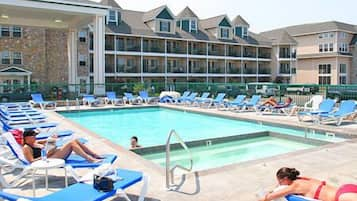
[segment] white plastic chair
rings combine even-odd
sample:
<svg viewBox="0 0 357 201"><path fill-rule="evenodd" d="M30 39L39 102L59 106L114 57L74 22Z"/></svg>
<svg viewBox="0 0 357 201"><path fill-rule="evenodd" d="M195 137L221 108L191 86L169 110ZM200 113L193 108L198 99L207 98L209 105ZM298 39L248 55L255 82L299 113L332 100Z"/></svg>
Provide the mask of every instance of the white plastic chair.
<svg viewBox="0 0 357 201"><path fill-rule="evenodd" d="M319 106L323 100L323 96L321 95L314 95L309 101L304 104L304 111L314 111L319 109ZM311 105L310 107L308 106Z"/></svg>

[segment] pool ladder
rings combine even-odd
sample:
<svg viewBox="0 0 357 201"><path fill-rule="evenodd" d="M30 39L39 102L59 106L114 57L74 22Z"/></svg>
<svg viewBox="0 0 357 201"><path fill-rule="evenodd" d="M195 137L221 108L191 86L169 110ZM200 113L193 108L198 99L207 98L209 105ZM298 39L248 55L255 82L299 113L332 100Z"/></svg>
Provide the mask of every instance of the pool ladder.
<svg viewBox="0 0 357 201"><path fill-rule="evenodd" d="M174 129L172 129L168 135L167 141L166 144L166 187L168 190L172 190L174 186L174 170L178 168L184 170L188 172L191 172L193 167L193 162L192 155L186 144ZM188 168L182 166L177 164L170 168L170 149L171 143L170 145L171 137L174 136L175 136L178 141L183 148L185 149L189 156L190 163L190 167Z"/></svg>

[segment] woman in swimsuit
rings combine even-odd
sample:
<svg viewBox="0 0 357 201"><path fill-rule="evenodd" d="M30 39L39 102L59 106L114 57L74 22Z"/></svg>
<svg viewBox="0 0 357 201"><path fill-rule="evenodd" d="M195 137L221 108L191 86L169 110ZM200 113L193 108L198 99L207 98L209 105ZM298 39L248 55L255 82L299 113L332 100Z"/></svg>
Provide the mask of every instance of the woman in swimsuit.
<svg viewBox="0 0 357 201"><path fill-rule="evenodd" d="M276 175L279 185L287 185L287 187L282 189L275 192L269 193L264 196L260 201L270 201L291 194L296 194L323 201L357 201L357 185L351 184L342 185L339 189L330 185L326 184L326 182L310 178L298 177L300 173L294 168L288 168L284 167L284 168L279 169Z"/></svg>
<svg viewBox="0 0 357 201"><path fill-rule="evenodd" d="M101 157L95 153L86 146L77 140L72 140L60 148L55 148L51 150L47 150L47 158L57 158L64 159L68 158L71 153L74 152L89 161L94 163L101 161L102 157ZM41 150L44 148L46 141L37 141L36 138L37 132L33 130L24 131L23 135L24 141L24 145L23 150L25 158L31 163L37 160L41 159Z"/></svg>

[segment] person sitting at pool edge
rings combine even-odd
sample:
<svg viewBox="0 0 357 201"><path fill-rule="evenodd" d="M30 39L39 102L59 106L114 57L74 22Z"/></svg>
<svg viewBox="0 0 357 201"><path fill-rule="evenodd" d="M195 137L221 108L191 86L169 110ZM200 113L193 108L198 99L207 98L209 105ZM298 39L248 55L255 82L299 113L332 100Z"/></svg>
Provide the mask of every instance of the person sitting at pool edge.
<svg viewBox="0 0 357 201"><path fill-rule="evenodd" d="M103 158L98 155L83 144L76 140L72 140L67 143L63 146L59 148L54 148L50 150L46 150L48 158L54 158L65 159L69 157L72 152L74 152L84 158L90 162L100 162ZM31 163L41 159L41 150L45 147L46 140L37 141L35 136L39 133L34 130L27 130L29 131L24 131L23 136L24 143L23 150L25 158Z"/></svg>
<svg viewBox="0 0 357 201"><path fill-rule="evenodd" d="M282 167L284 168L279 169L276 175L279 185L285 185L288 187L267 194L262 198L258 201L270 201L291 194L303 195L303 196L323 201L357 201L357 185L353 184L347 184L343 185L337 189L337 188L326 183L326 182L311 178L299 177L300 172L294 168Z"/></svg>
<svg viewBox="0 0 357 201"><path fill-rule="evenodd" d="M138 144L138 140L137 136L132 136L131 139L131 148L129 149L134 149L142 147Z"/></svg>
<svg viewBox="0 0 357 201"><path fill-rule="evenodd" d="M272 96L269 98L264 102L263 103L261 106L271 106L275 108L280 108L288 106L292 103L292 99L291 97L287 97L284 103L285 104L280 104L275 100L273 96Z"/></svg>

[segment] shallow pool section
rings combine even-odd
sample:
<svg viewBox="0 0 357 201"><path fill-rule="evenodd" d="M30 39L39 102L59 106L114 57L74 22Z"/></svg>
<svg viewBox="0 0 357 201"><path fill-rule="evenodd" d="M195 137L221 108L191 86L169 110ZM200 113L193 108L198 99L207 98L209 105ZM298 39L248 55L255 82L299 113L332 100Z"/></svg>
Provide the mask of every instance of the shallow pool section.
<svg viewBox="0 0 357 201"><path fill-rule="evenodd" d="M268 157L286 153L315 147L315 146L269 136L264 137L260 137L217 144L213 144L205 146L191 147L190 149L193 159L193 170L201 170L211 168L220 167L226 165ZM182 149L172 150L170 159L171 161L171 165L181 165L185 167L189 167L189 156L186 151ZM164 167L166 161L165 152L159 152L161 153L147 154L142 154L143 157L156 163Z"/></svg>
<svg viewBox="0 0 357 201"><path fill-rule="evenodd" d="M124 147L129 147L130 140L131 136L137 136L141 145L145 147L150 146L162 145L166 143L167 136L171 129L175 129L184 141L190 141L228 136L232 136L260 132L274 132L284 134L317 139L332 142L342 141L343 139L335 137L331 137L316 133L317 134L306 133L302 130L285 127L287 128L269 125L264 125L252 122L236 120L206 115L157 107L150 108L126 109L99 110L70 112L60 112L61 115L102 136Z"/></svg>

